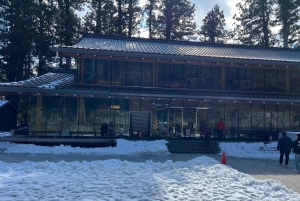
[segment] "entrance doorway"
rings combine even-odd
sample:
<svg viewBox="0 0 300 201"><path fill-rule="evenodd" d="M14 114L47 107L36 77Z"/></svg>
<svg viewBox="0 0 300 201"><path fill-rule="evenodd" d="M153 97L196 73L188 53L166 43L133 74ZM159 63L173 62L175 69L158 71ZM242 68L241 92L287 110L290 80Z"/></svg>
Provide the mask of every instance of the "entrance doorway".
<svg viewBox="0 0 300 201"><path fill-rule="evenodd" d="M211 108L201 107L186 108L180 107L170 107L169 110L169 118L170 136L175 137L199 137L204 126L204 125L208 125L209 127L210 114L209 109Z"/></svg>

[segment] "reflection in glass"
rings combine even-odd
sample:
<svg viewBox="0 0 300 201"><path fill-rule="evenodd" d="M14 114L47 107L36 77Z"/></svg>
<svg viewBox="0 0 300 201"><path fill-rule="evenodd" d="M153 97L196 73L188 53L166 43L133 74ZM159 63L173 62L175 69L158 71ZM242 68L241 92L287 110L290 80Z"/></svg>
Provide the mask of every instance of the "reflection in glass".
<svg viewBox="0 0 300 201"><path fill-rule="evenodd" d="M264 69L253 69L253 91L264 91Z"/></svg>
<svg viewBox="0 0 300 201"><path fill-rule="evenodd" d="M263 130L264 130L264 105L262 104L252 104L252 129Z"/></svg>
<svg viewBox="0 0 300 201"><path fill-rule="evenodd" d="M234 137L234 133L235 135L237 128L238 130L238 104L234 103L226 103L225 106L225 122L227 137Z"/></svg>
<svg viewBox="0 0 300 201"><path fill-rule="evenodd" d="M298 104L298 106L294 105L291 105L290 108L290 118L289 123L290 121L289 128L291 130L295 130L300 131L300 108Z"/></svg>
<svg viewBox="0 0 300 201"><path fill-rule="evenodd" d="M283 105L279 104L278 107L278 114L277 112L278 120L278 130L281 131L288 130L289 128L289 105Z"/></svg>

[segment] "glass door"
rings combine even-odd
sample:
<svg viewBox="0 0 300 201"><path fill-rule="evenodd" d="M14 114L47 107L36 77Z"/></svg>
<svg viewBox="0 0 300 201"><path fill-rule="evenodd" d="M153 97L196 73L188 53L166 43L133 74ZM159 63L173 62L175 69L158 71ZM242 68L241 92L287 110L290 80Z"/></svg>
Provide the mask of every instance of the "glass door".
<svg viewBox="0 0 300 201"><path fill-rule="evenodd" d="M210 127L209 122L210 122L209 119L209 108L196 108L196 115L197 113L196 118L197 125L195 126L196 128L196 137L198 137L202 135L202 133L201 133L204 126L207 125ZM209 128L212 130L213 132L213 128Z"/></svg>

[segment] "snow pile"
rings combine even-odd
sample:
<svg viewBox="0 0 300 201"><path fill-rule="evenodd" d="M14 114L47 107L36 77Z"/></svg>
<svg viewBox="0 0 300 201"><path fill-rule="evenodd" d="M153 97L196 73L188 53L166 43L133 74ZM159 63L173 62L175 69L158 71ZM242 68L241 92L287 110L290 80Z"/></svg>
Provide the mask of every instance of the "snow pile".
<svg viewBox="0 0 300 201"><path fill-rule="evenodd" d="M239 172L227 166L221 164L212 158L204 157L198 157L194 159L186 162L177 162L167 161L163 163L157 163L150 161L140 163L117 160L113 160L86 162L69 162L61 161L57 163L49 162L24 162L20 164L0 162L1 200L59 200L63 201L84 200L163 200L264 200L300 201L300 195L291 190L287 189L281 182L273 180L258 180L248 175Z"/></svg>
<svg viewBox="0 0 300 201"><path fill-rule="evenodd" d="M277 150L277 142L264 143L262 142L222 142L218 144L222 152L225 152L227 156L230 156L242 158L254 158L271 159L275 159L277 160L279 156L279 152ZM295 157L289 157L292 159Z"/></svg>
<svg viewBox="0 0 300 201"><path fill-rule="evenodd" d="M40 154L38 153L47 154L72 154L95 155L169 155L168 149L166 145L167 141L166 140L146 141L130 141L122 139L117 139L117 146L115 147L90 148L85 148L66 146L63 145L51 147L43 146L39 146L31 144L15 144L13 143L9 146L3 142L0 144L0 148L5 145L7 148L3 153L23 153Z"/></svg>

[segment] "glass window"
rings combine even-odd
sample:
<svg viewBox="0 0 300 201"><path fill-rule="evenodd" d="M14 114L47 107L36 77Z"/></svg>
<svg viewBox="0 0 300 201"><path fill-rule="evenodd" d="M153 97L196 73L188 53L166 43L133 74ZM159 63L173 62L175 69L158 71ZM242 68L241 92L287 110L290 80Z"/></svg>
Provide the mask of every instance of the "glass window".
<svg viewBox="0 0 300 201"><path fill-rule="evenodd" d="M239 70L239 90L244 91L251 91L252 89L252 69L250 68L241 68L237 69Z"/></svg>
<svg viewBox="0 0 300 201"><path fill-rule="evenodd" d="M265 69L265 91L268 92L276 92L278 91L277 84L277 78L278 80L277 74L277 70L275 69Z"/></svg>
<svg viewBox="0 0 300 201"><path fill-rule="evenodd" d="M265 107L265 128L266 130L270 130L270 134L271 133L275 134L277 130L277 105L273 104L266 104Z"/></svg>
<svg viewBox="0 0 300 201"><path fill-rule="evenodd" d="M257 130L264 130L264 105L262 104L252 104L252 129Z"/></svg>
<svg viewBox="0 0 300 201"><path fill-rule="evenodd" d="M286 90L286 72L289 72L286 70L277 70L278 72L278 92L285 92Z"/></svg>
<svg viewBox="0 0 300 201"><path fill-rule="evenodd" d="M289 119L290 124L289 129L291 130L295 130L300 131L300 109L299 105L291 105L290 108L290 121Z"/></svg>
<svg viewBox="0 0 300 201"><path fill-rule="evenodd" d="M225 104L223 103L216 102L212 102L211 111L211 120L210 125L211 129L214 129L216 124L217 124L218 121L222 118L224 121L225 119Z"/></svg>
<svg viewBox="0 0 300 201"><path fill-rule="evenodd" d="M234 137L234 133L235 135L238 128L238 104L236 103L226 103L225 106L225 124L227 137Z"/></svg>
<svg viewBox="0 0 300 201"><path fill-rule="evenodd" d="M253 69L253 91L264 91L264 69Z"/></svg>
<svg viewBox="0 0 300 201"><path fill-rule="evenodd" d="M251 130L251 104L249 103L250 104L245 103L241 103L240 105L239 103L239 107L238 120L239 124L238 126L240 131L245 132L246 132Z"/></svg>
<svg viewBox="0 0 300 201"><path fill-rule="evenodd" d="M157 69L158 69L157 76L157 86L159 87L163 87L164 85L164 65L160 63L159 62Z"/></svg>
<svg viewBox="0 0 300 201"><path fill-rule="evenodd" d="M192 65L190 68L191 68L190 78L190 82L188 83L190 83L190 87L189 88L193 89L197 89L198 81L198 70L199 66Z"/></svg>
<svg viewBox="0 0 300 201"><path fill-rule="evenodd" d="M182 78L183 78L184 86L182 87L186 88L190 88L191 82L190 78L191 74L191 66L189 65L183 65Z"/></svg>
<svg viewBox="0 0 300 201"><path fill-rule="evenodd" d="M226 84L227 90L238 90L239 83L238 76L238 68L236 67L227 67L227 71L226 76L227 74Z"/></svg>
<svg viewBox="0 0 300 201"><path fill-rule="evenodd" d="M57 132L58 131L62 131L62 117L63 101L63 97L49 96L45 96L44 99L44 101L46 101L45 107L46 117L46 130L49 131L53 131Z"/></svg>
<svg viewBox="0 0 300 201"><path fill-rule="evenodd" d="M95 131L95 103L97 99L92 98L88 98L84 97L85 98L78 98L80 99L80 103L79 107L81 111L79 113L79 131L82 132L87 132L94 133Z"/></svg>
<svg viewBox="0 0 300 201"><path fill-rule="evenodd" d="M115 62L111 60L106 60L105 65L105 78L106 78L105 82L106 80L105 84L107 85L111 85L112 81L112 66L113 66Z"/></svg>
<svg viewBox="0 0 300 201"><path fill-rule="evenodd" d="M111 120L110 111L111 99L102 98L100 99L95 99L96 101L94 102L95 114L95 129L97 133L100 133L101 131L101 126L104 122L105 123L109 124Z"/></svg>
<svg viewBox="0 0 300 201"><path fill-rule="evenodd" d="M277 114L278 118L278 131L290 130L289 129L289 105L283 105L279 104L278 106L278 110Z"/></svg>
<svg viewBox="0 0 300 201"><path fill-rule="evenodd" d="M153 65L152 63L148 63L142 62L142 86L149 87L153 87L153 78L155 77L153 73Z"/></svg>
<svg viewBox="0 0 300 201"><path fill-rule="evenodd" d="M300 93L300 70L291 70L290 72L289 70L290 78L290 92L293 93Z"/></svg>
<svg viewBox="0 0 300 201"><path fill-rule="evenodd" d="M96 64L96 74L97 84L103 84L107 83L105 81L105 60L97 59Z"/></svg>
<svg viewBox="0 0 300 201"><path fill-rule="evenodd" d="M221 78L222 70L220 66L212 66L211 69L212 73L210 74L212 74L211 78L212 82L211 81L212 85L211 84L212 88L213 89L220 90L222 86Z"/></svg>
<svg viewBox="0 0 300 201"><path fill-rule="evenodd" d="M84 83L89 84L94 84L96 80L95 63L95 59L84 59Z"/></svg>
<svg viewBox="0 0 300 201"><path fill-rule="evenodd" d="M178 64L174 64L176 65L173 65L173 84L172 86L176 88L182 88L184 87L184 83L182 75L182 65Z"/></svg>
<svg viewBox="0 0 300 201"><path fill-rule="evenodd" d="M78 98L76 97L65 97L64 103L63 116L63 132L69 131L76 132L78 131L78 125L77 110Z"/></svg>
<svg viewBox="0 0 300 201"><path fill-rule="evenodd" d="M200 66L198 70L199 70L198 73L198 88L201 89L211 89L211 68L208 66Z"/></svg>

